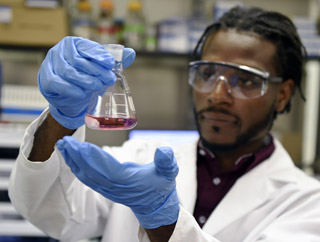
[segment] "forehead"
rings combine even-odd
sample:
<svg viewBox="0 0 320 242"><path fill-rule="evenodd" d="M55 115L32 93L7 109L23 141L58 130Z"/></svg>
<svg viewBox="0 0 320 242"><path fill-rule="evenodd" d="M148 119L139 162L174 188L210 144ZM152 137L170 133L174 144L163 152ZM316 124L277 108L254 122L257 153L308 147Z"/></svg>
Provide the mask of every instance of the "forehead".
<svg viewBox="0 0 320 242"><path fill-rule="evenodd" d="M249 32L238 32L234 30L230 30L224 31L221 30L209 36L205 43L202 54L202 59L210 61L221 61L234 63L238 64L245 65L256 68L263 71L267 71L274 76L276 73L276 60L275 62L276 47L273 43L263 38L256 34Z"/></svg>

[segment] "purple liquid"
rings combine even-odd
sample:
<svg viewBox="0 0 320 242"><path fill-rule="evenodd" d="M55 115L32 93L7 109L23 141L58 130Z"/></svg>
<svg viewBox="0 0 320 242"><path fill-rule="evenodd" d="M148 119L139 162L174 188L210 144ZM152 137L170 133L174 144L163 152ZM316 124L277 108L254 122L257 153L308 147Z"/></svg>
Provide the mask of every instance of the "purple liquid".
<svg viewBox="0 0 320 242"><path fill-rule="evenodd" d="M107 130L123 130L130 129L135 127L137 123L137 118L119 118L101 117L97 117L89 115L86 115L85 120L86 123L89 128Z"/></svg>

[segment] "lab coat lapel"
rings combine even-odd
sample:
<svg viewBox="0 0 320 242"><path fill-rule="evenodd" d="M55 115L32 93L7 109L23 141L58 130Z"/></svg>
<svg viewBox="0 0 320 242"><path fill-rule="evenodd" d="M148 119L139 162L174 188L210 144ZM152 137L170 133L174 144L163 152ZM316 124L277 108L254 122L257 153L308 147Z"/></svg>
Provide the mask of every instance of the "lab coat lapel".
<svg viewBox="0 0 320 242"><path fill-rule="evenodd" d="M274 192L277 192L277 188L273 187L271 180L276 180L280 181L284 184L295 181L295 178L292 172L293 163L288 155L279 142L275 139L276 149L271 157L237 180L237 181L220 203L208 219L203 228L204 231L212 235L216 234L227 226L231 224L242 216L248 213L264 202L269 199Z"/></svg>
<svg viewBox="0 0 320 242"><path fill-rule="evenodd" d="M193 212L196 200L197 190L196 163L197 153L197 141L193 142L195 143L186 144L182 146L177 146L175 150L175 155L179 165L179 173L176 180L177 184L177 190L180 204L190 213L193 214Z"/></svg>

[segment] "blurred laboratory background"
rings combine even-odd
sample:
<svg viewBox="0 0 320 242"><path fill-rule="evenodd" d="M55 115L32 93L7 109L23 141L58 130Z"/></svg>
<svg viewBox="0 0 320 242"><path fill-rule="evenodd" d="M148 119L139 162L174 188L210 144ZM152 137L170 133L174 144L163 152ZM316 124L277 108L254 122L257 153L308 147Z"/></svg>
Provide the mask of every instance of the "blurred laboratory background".
<svg viewBox="0 0 320 242"><path fill-rule="evenodd" d="M48 105L37 88L37 71L48 50L65 36L70 35L85 37L101 43L119 43L136 50L137 56L135 61L125 72L137 112L138 124L133 131L98 131L86 129L87 141L100 145L119 145L127 139L136 136L148 134L152 136L164 134L168 137L181 137L185 139L194 134L195 126L193 118L191 91L187 83L188 73L187 68L193 48L206 26L220 16L227 10L236 5L256 6L271 10L279 11L289 16L295 23L307 50L308 56L305 62L305 76L303 86L303 91L306 98L306 103L297 94L293 100L291 113L278 116L272 131L281 141L299 167L311 175L317 176L320 172L320 121L319 117L320 71L320 49L319 26L320 0L270 0L266 1L250 0L237 1L219 0L47 0L0 0L0 138L0 241L55 241L47 237L17 214L10 203L7 192L9 175L18 151L24 130Z"/></svg>

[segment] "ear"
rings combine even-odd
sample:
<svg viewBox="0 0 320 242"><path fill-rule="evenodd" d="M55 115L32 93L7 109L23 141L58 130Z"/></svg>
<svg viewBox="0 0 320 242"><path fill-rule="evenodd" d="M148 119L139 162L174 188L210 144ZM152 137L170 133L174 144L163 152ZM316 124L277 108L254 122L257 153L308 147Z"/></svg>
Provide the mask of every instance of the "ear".
<svg viewBox="0 0 320 242"><path fill-rule="evenodd" d="M290 99L293 94L295 85L293 80L291 79L287 79L279 85L277 100L276 110L279 114L280 113L283 111Z"/></svg>

